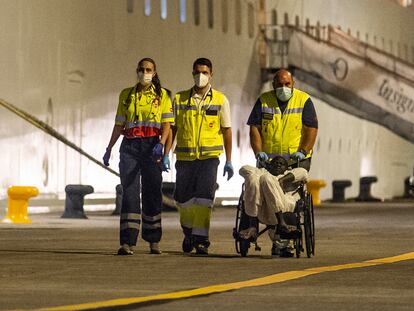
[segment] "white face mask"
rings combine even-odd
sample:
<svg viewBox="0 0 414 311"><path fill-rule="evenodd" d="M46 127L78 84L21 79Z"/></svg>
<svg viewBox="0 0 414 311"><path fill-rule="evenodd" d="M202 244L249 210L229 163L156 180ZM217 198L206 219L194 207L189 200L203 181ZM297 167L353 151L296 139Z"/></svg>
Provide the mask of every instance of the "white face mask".
<svg viewBox="0 0 414 311"><path fill-rule="evenodd" d="M209 82L210 78L208 75L205 75L201 73L199 73L193 76L195 85L200 88L202 88L206 86Z"/></svg>
<svg viewBox="0 0 414 311"><path fill-rule="evenodd" d="M152 73L148 73L138 72L138 80L141 85L146 86L152 83L153 74Z"/></svg>
<svg viewBox="0 0 414 311"><path fill-rule="evenodd" d="M276 91L276 95L278 99L284 102L288 101L292 96L292 89L288 87L279 87L274 91Z"/></svg>

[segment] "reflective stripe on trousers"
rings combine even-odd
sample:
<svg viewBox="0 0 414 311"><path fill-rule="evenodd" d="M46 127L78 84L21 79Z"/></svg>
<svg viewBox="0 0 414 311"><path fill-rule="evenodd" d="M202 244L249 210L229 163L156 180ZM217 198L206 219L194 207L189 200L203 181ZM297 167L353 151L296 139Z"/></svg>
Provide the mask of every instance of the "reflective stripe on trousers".
<svg viewBox="0 0 414 311"><path fill-rule="evenodd" d="M211 207L213 206L216 187L217 169L219 162L218 158L210 158L212 159L188 161L176 161L176 168L177 172L176 179L176 187L174 197L179 208L180 212L180 220L184 233L208 238L211 214Z"/></svg>
<svg viewBox="0 0 414 311"><path fill-rule="evenodd" d="M182 227L187 229L187 232L190 232L194 235L200 236L207 237L209 236L209 232L211 215L211 206L207 205L197 204L190 204L182 205L178 203L177 206L179 207L180 217L180 223Z"/></svg>
<svg viewBox="0 0 414 311"><path fill-rule="evenodd" d="M120 152L120 162L119 166L123 193L120 222L120 244L136 245L142 217L142 238L148 242L159 242L162 234L161 225L161 211L162 199L161 188L162 182L161 167L152 160L152 149L159 140L158 136L157 137L144 138L124 139L121 145ZM141 197L142 199L142 216L141 213ZM142 192L140 198L140 189Z"/></svg>

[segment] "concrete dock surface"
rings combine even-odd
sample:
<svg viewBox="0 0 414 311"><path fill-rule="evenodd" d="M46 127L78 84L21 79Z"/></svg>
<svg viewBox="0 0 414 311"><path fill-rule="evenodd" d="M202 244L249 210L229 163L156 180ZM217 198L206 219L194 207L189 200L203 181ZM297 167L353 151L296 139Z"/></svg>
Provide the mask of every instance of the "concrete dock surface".
<svg viewBox="0 0 414 311"><path fill-rule="evenodd" d="M258 253L251 248L247 258L242 258L236 254L232 234L236 210L230 207L214 208L212 221L210 254L207 258L194 255L183 255L181 250L182 234L180 230L177 212L163 212L163 237L161 243L162 255L149 255L148 244L141 239L133 256L117 256L119 217L110 216L110 212L100 212L88 213L89 220L60 219L61 213L52 213L31 215L32 224L26 225L0 223L0 310L30 310L55 307L61 307L65 310L103 309L108 310L230 310L414 310L414 201L407 202L326 204L315 208L316 236L316 255L310 259L303 253L301 258L282 258L270 256L271 243L266 234L258 240L262 250ZM223 285L212 289L212 285ZM167 294L163 299L159 294Z"/></svg>

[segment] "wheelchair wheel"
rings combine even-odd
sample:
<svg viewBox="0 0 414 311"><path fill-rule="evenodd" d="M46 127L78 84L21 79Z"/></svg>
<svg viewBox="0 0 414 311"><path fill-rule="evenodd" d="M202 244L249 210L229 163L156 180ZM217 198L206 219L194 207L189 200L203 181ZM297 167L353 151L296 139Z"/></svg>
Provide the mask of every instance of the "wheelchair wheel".
<svg viewBox="0 0 414 311"><path fill-rule="evenodd" d="M314 214L314 209L313 205L312 196L310 195L311 196L310 201L310 205L311 223L312 233L311 237L312 245L312 254L315 255L315 231Z"/></svg>
<svg viewBox="0 0 414 311"><path fill-rule="evenodd" d="M242 257L246 257L248 253L248 250L250 246L250 242L247 240L243 240L242 238L239 242L240 249L240 253Z"/></svg>
<svg viewBox="0 0 414 311"><path fill-rule="evenodd" d="M303 253L303 241L302 236L298 237L300 238L294 239L293 243L294 242L295 253L297 258L300 258L301 254L302 251ZM301 230L301 219L299 214L297 212L296 215L296 226L298 230Z"/></svg>
<svg viewBox="0 0 414 311"><path fill-rule="evenodd" d="M240 230L239 226L240 227L241 210L239 207L241 203L239 201L239 204L237 208L236 215L236 219L235 226L233 229L233 237L235 240L235 248L237 253L239 254L240 252L240 250L238 236Z"/></svg>
<svg viewBox="0 0 414 311"><path fill-rule="evenodd" d="M306 253L308 258L310 258L313 254L314 256L315 240L314 236L313 209L312 198L311 194L307 194L306 196L304 214L304 225L305 241Z"/></svg>
<svg viewBox="0 0 414 311"><path fill-rule="evenodd" d="M302 239L300 238L294 240L295 253L297 258L300 258L301 253L302 249Z"/></svg>
<svg viewBox="0 0 414 311"><path fill-rule="evenodd" d="M248 248L250 247L250 241L243 240L239 236L240 231L248 228L249 224L249 221L247 216L244 211L244 203L243 198L244 190L244 186L243 184L242 192L240 196L239 201L237 208L236 215L235 226L233 229L233 237L235 240L235 248L237 253L242 255L242 258L246 256L248 252Z"/></svg>

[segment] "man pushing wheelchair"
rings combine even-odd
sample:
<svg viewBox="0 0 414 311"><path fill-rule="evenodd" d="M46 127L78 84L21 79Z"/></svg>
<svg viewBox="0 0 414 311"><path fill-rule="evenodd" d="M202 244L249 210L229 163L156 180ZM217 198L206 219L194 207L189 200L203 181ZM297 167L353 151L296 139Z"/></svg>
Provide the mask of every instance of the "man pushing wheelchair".
<svg viewBox="0 0 414 311"><path fill-rule="evenodd" d="M298 239L302 233L298 224L293 224L294 212L298 208L298 199L307 200L303 186L306 182L310 168L312 149L316 139L318 128L318 121L313 103L308 94L293 87L294 81L291 73L285 69L279 69L273 79L273 90L262 94L256 102L250 115L247 123L250 127L250 142L258 163L258 167L244 166L240 169L240 173L245 179L243 198L243 213L246 217L241 220L237 236L240 241L255 241L257 235L258 221L268 225L267 229L275 227L276 235L271 233L273 242L272 254L288 257L293 256L285 242L294 239ZM298 166L288 170L288 160L296 162ZM303 185L299 190L298 185Z"/></svg>

